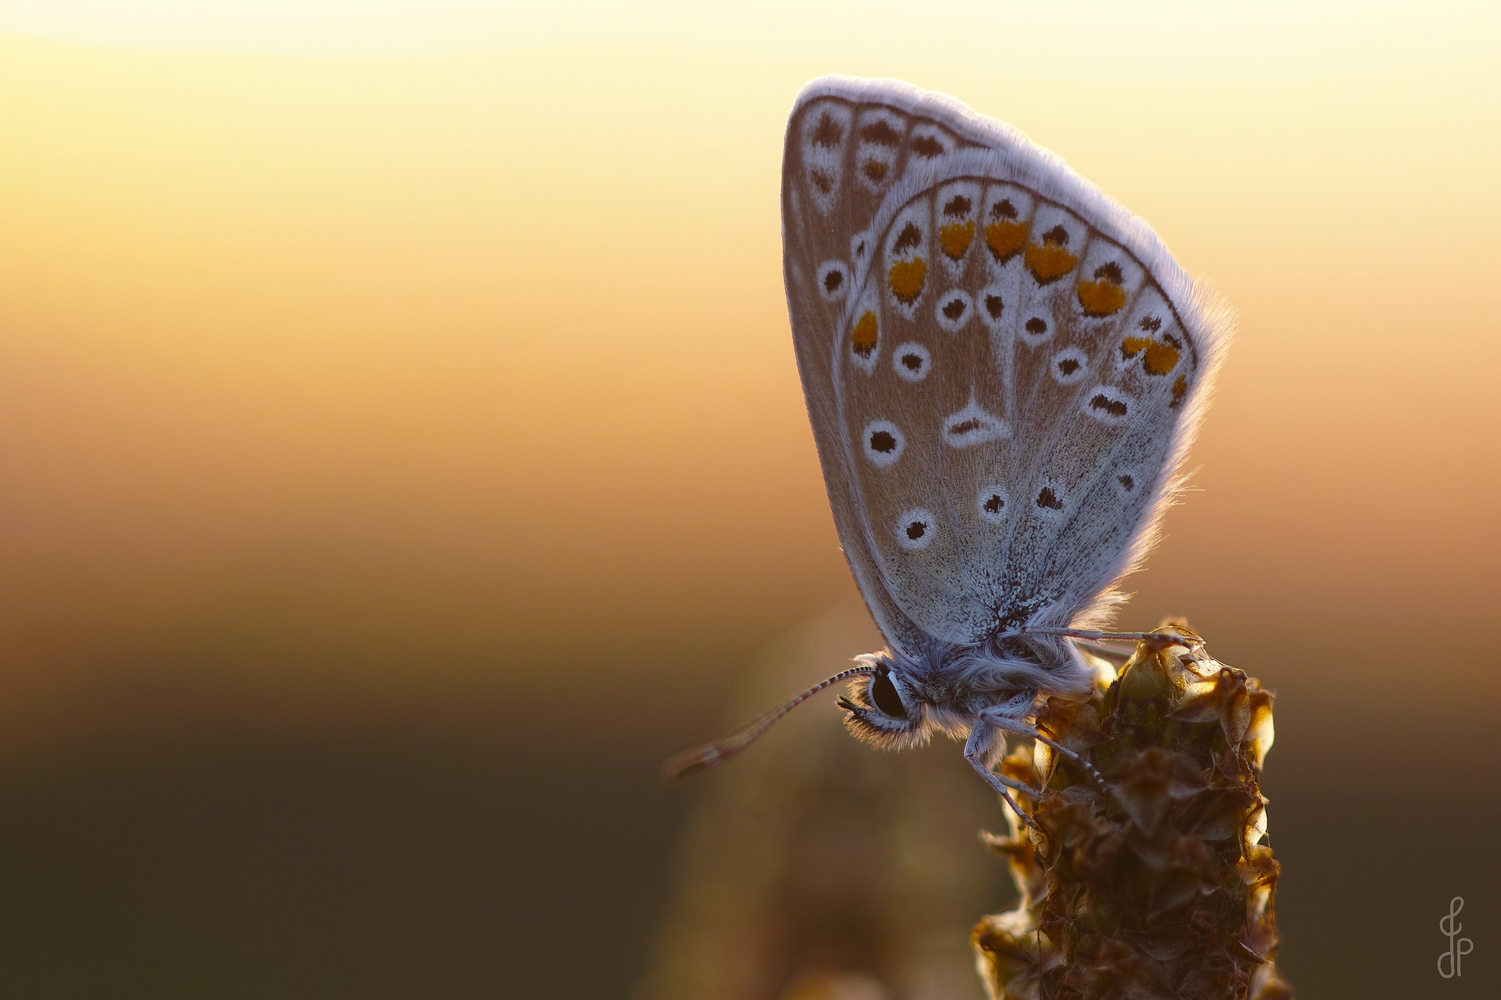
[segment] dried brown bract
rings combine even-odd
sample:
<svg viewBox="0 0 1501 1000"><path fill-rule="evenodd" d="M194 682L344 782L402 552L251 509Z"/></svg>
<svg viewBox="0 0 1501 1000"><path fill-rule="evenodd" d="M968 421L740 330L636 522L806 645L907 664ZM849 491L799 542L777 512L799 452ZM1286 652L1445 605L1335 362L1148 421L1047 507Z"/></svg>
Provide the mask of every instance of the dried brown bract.
<svg viewBox="0 0 1501 1000"><path fill-rule="evenodd" d="M1285 1000L1293 995L1271 961L1278 941L1272 908L1278 865L1265 843L1266 809L1258 784L1263 760L1273 740L1272 695L1254 679L1209 657L1197 635L1175 624L1142 641L1115 681L1080 704L1053 699L1039 718L1039 728L1092 764L1105 778L1103 789L1076 763L1040 744L1014 752L1001 764L1006 774L1047 791L1039 803L1021 800L1036 828L1023 826L1013 818L1010 838L987 837L992 847L1008 859L1022 899L1015 910L983 918L972 935L980 972L992 997L998 1000Z"/></svg>

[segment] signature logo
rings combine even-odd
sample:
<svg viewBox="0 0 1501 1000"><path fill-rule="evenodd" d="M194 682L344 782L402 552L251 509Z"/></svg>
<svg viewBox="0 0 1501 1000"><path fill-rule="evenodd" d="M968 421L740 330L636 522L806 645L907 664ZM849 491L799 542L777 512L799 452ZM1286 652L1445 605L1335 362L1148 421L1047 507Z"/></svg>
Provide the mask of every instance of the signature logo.
<svg viewBox="0 0 1501 1000"><path fill-rule="evenodd" d="M1461 958L1473 952L1473 943L1471 939L1458 936L1463 929L1457 918L1464 906L1464 899L1458 895L1451 900L1449 913L1440 919L1439 924L1440 931L1449 938L1449 948L1437 958L1437 967L1440 975L1446 979L1461 977Z"/></svg>

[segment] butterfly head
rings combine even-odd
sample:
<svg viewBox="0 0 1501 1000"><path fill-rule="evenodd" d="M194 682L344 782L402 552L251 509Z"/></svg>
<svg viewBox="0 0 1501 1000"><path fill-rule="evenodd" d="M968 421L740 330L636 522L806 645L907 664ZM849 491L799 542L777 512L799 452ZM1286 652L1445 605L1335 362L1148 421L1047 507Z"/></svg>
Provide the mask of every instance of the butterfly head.
<svg viewBox="0 0 1501 1000"><path fill-rule="evenodd" d="M932 728L929 700L905 672L895 669L888 653L864 655L856 659L870 671L851 682L848 696L840 699L839 706L846 711L846 725L858 738L885 748L898 748L922 745L929 737Z"/></svg>

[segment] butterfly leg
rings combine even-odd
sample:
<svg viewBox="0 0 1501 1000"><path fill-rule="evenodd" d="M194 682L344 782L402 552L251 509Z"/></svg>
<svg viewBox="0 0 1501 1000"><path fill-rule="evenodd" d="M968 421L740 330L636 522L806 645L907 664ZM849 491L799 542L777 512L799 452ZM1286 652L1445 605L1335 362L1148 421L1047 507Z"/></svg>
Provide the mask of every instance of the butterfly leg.
<svg viewBox="0 0 1501 1000"><path fill-rule="evenodd" d="M1029 737L1046 745L1061 755L1076 763L1102 790L1106 788L1104 777L1092 764L1078 753L1047 736L1034 726L1017 720L1005 718L995 718L990 720L993 725L1002 730Z"/></svg>
<svg viewBox="0 0 1501 1000"><path fill-rule="evenodd" d="M964 757L975 769L999 794L1024 823L1035 828L1036 824L1020 808L1011 793L1012 789L1039 800L1043 792L1024 783L995 772L992 765L998 750L1004 752L1004 740L997 740L997 729L983 721L978 721L972 728L964 750Z"/></svg>
<svg viewBox="0 0 1501 1000"><path fill-rule="evenodd" d="M1032 633L1061 636L1095 642L1105 641L1134 642L1150 640L1156 643L1202 646L1202 639L1190 633L1186 633L1174 627L1167 627L1145 632L1120 632L1064 627L1060 628L1046 627L1027 627L1014 634Z"/></svg>

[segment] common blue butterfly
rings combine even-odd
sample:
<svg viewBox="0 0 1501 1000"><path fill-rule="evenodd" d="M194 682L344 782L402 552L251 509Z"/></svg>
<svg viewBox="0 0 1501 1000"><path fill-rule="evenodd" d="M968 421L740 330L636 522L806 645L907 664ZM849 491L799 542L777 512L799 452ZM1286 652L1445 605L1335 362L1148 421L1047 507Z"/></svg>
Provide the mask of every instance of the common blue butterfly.
<svg viewBox="0 0 1501 1000"><path fill-rule="evenodd" d="M726 759L746 746L795 705L832 684L855 678L841 706L855 735L882 746L918 745L937 729L966 740L965 756L1002 795L1029 789L994 771L1008 732L1037 738L1070 755L1031 724L1046 697L1084 697L1097 676L1075 642L1125 634L1097 632L1122 600L1116 585L1143 560L1171 497L1229 335L1229 314L1187 276L1147 226L1014 129L947 98L895 82L828 77L811 82L797 98L787 129L782 174L784 277L798 364L835 523L852 573L887 644L719 743L674 758L666 771L679 778Z"/></svg>

